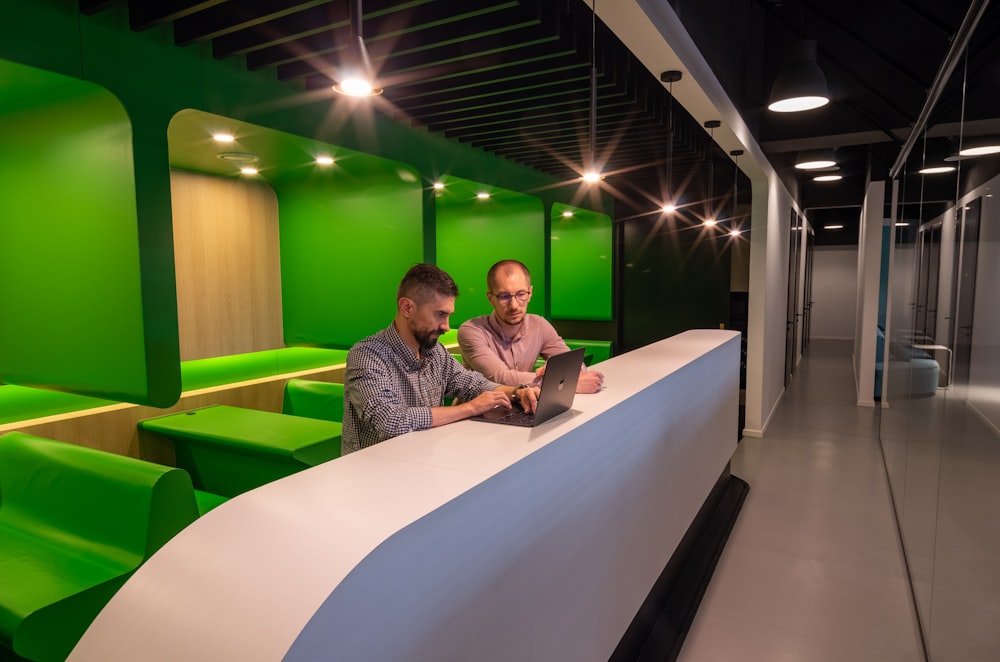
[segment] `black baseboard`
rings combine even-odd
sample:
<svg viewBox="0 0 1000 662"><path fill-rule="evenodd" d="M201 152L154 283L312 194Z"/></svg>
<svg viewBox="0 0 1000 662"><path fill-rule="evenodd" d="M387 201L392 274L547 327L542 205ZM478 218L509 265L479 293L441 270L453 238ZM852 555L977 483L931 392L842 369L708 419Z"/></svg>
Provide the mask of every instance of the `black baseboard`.
<svg viewBox="0 0 1000 662"><path fill-rule="evenodd" d="M706 589L750 487L745 481L731 474L728 464L714 487L610 658L610 662L673 662L678 656Z"/></svg>

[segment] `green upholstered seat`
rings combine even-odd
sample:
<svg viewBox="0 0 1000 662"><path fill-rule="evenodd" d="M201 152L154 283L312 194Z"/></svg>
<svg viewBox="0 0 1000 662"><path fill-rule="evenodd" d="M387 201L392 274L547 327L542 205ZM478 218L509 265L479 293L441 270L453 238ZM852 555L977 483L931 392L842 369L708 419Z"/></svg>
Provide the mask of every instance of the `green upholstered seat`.
<svg viewBox="0 0 1000 662"><path fill-rule="evenodd" d="M181 365L182 391L188 391L237 382L268 377L296 371L340 365L346 362L347 350L309 347L289 347L285 348L185 361Z"/></svg>
<svg viewBox="0 0 1000 662"><path fill-rule="evenodd" d="M339 457L341 442L341 423L230 406L217 405L141 421L138 426L146 432L159 435L171 441L175 449L177 466L190 472L195 488L219 495L231 497L312 466Z"/></svg>
<svg viewBox="0 0 1000 662"><path fill-rule="evenodd" d="M100 610L137 567L156 550L198 516L191 479L183 470L14 431L0 437L0 644L0 659L3 646L30 660L63 660Z"/></svg>
<svg viewBox="0 0 1000 662"><path fill-rule="evenodd" d="M343 421L344 401L344 384L323 381L295 378L288 380L285 386L283 398L282 413L286 414L339 422Z"/></svg>
<svg viewBox="0 0 1000 662"><path fill-rule="evenodd" d="M611 358L612 352L612 342L605 340L564 339L564 341L570 349L575 349L581 347L585 347L585 362L588 366L592 364L602 362Z"/></svg>
<svg viewBox="0 0 1000 662"><path fill-rule="evenodd" d="M114 401L60 392L46 389L26 387L3 383L0 387L0 424L22 421L114 404Z"/></svg>

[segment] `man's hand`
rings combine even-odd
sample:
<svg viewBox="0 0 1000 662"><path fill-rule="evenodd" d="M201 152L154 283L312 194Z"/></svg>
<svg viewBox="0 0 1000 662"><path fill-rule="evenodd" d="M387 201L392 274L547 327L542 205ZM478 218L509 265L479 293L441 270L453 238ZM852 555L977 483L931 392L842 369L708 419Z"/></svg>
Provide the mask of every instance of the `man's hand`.
<svg viewBox="0 0 1000 662"><path fill-rule="evenodd" d="M470 416L478 415L495 408L502 407L509 410L512 406L509 396L502 389L496 389L483 392L475 398L465 403L471 410Z"/></svg>
<svg viewBox="0 0 1000 662"><path fill-rule="evenodd" d="M581 371L576 390L577 393L597 393L602 389L603 385L604 377L601 372L594 370Z"/></svg>
<svg viewBox="0 0 1000 662"><path fill-rule="evenodd" d="M537 410L538 398L540 388L531 386L525 386L515 390L521 406L524 411L533 413Z"/></svg>

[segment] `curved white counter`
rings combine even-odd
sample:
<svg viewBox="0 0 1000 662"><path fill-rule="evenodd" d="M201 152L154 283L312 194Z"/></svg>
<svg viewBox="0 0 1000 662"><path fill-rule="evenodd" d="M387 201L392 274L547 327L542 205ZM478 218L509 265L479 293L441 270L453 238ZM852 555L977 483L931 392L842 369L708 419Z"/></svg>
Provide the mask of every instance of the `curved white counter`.
<svg viewBox="0 0 1000 662"><path fill-rule="evenodd" d="M572 410L532 430L470 421L400 437L292 476L232 499L185 529L142 566L99 615L68 659L72 662L263 660L428 660L607 660L728 462L737 442L740 339L735 331L689 331L599 364L608 387L598 395L578 395Z"/></svg>

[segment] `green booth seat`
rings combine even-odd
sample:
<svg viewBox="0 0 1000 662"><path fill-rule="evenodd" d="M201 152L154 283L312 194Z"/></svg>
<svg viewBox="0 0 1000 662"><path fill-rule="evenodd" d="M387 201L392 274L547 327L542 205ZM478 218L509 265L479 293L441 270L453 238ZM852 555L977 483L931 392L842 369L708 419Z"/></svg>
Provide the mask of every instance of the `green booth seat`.
<svg viewBox="0 0 1000 662"><path fill-rule="evenodd" d="M286 383L283 396L282 414L286 414L343 423L344 406L344 385L340 383L294 378Z"/></svg>
<svg viewBox="0 0 1000 662"><path fill-rule="evenodd" d="M612 342L605 340L564 339L564 341L570 349L585 348L585 362L588 366L593 364L602 362L611 358L612 354Z"/></svg>
<svg viewBox="0 0 1000 662"><path fill-rule="evenodd" d="M182 391L190 391L244 381L269 377L299 371L327 367L334 367L346 363L347 350L311 347L288 347L277 349L186 361L181 363Z"/></svg>
<svg viewBox="0 0 1000 662"><path fill-rule="evenodd" d="M17 422L116 404L114 401L44 389L7 384L1 384L0 389L0 424Z"/></svg>
<svg viewBox="0 0 1000 662"><path fill-rule="evenodd" d="M64 660L97 614L125 581L146 559L199 515L190 478L183 470L15 431L0 437L0 643L0 659L6 659L4 648L20 659L51 661Z"/></svg>
<svg viewBox="0 0 1000 662"><path fill-rule="evenodd" d="M340 456L341 440L341 423L224 405L216 405L144 420L138 423L140 430L168 439L174 446L177 466L188 471L196 488L213 494L231 497Z"/></svg>

